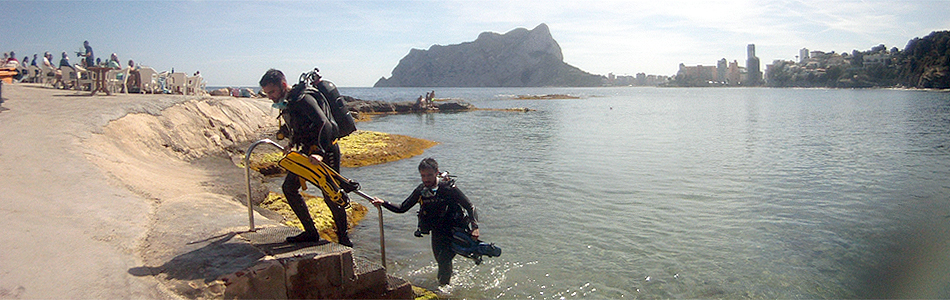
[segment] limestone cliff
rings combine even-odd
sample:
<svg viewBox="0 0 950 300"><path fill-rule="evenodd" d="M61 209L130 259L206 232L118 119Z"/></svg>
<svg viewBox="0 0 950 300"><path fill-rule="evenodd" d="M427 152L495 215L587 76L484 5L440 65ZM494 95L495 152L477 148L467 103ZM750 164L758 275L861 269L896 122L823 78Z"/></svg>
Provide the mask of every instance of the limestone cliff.
<svg viewBox="0 0 950 300"><path fill-rule="evenodd" d="M553 38L547 25L542 23L533 29L518 28L503 34L488 32L481 33L475 41L446 46L434 45L427 50L413 49L402 59L393 71L390 78L380 78L373 87L527 87L550 86L601 86L602 76L590 74L563 62L563 57L560 46Z"/></svg>
<svg viewBox="0 0 950 300"><path fill-rule="evenodd" d="M916 38L910 41L902 53L903 58L900 68L900 80L908 87L946 89L950 88L950 31L936 31L923 38Z"/></svg>

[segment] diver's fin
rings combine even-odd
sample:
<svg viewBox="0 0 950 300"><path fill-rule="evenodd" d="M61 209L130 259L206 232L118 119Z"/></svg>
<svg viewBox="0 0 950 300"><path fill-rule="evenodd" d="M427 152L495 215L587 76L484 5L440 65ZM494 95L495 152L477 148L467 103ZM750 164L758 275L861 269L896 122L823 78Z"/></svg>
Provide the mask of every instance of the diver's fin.
<svg viewBox="0 0 950 300"><path fill-rule="evenodd" d="M339 178L344 178L335 171L324 163L312 164L307 156L297 152L290 152L278 162L278 165L310 182L319 188L323 193L325 197L337 204L344 207L348 205L349 199L345 195L338 182Z"/></svg>
<svg viewBox="0 0 950 300"><path fill-rule="evenodd" d="M471 237L467 231L461 230L455 230L453 233L453 238L451 247L454 252L465 257L473 259L478 266L482 261L482 256L497 257L501 255L501 248L492 244L476 240Z"/></svg>

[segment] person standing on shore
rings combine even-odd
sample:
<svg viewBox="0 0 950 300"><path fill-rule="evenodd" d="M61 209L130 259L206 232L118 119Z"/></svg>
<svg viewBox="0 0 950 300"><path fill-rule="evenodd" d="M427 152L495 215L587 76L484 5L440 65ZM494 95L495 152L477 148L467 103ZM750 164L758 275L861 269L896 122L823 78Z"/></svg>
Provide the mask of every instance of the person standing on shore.
<svg viewBox="0 0 950 300"><path fill-rule="evenodd" d="M84 41L83 46L84 44L85 53L84 53L79 56L84 57L84 62L83 67L86 68L90 67L95 66L95 59L92 47L90 46L88 41Z"/></svg>
<svg viewBox="0 0 950 300"><path fill-rule="evenodd" d="M127 85L129 92L136 93L141 93L140 85L141 87L141 75L139 71L139 67L135 65L134 61L130 59L128 62L129 76L127 80Z"/></svg>
<svg viewBox="0 0 950 300"><path fill-rule="evenodd" d="M335 124L330 121L328 103L319 92L315 94L307 93L305 89L290 89L283 73L275 69L270 69L264 74L259 83L262 91L274 103L274 107L281 110L280 115L286 124L286 132L290 139L290 144L287 149L297 148L301 152L310 157L311 161L316 164L322 161L338 172L340 168L340 149L334 141L336 132ZM287 243L320 242L320 237L306 204L299 191L303 180L297 175L289 172L282 185L282 190L289 204L303 226L305 231L299 235L287 237ZM340 245L353 246L347 235L347 218L345 208L337 204L324 194L324 199L333 216ZM319 94L319 99L314 96Z"/></svg>
<svg viewBox="0 0 950 300"><path fill-rule="evenodd" d="M477 215L475 207L463 193L455 186L454 181L439 180L438 162L432 158L426 158L419 163L418 170L422 181L399 206L394 205L377 197L373 200L373 204L378 207L382 206L395 213L404 213L410 209L418 203L421 207L419 214L419 229L431 231L431 247L438 266L437 277L440 285L448 285L453 271L452 261L456 254L452 249L453 231L459 228L467 231L476 241L480 235L477 222ZM415 235L421 237L421 234Z"/></svg>

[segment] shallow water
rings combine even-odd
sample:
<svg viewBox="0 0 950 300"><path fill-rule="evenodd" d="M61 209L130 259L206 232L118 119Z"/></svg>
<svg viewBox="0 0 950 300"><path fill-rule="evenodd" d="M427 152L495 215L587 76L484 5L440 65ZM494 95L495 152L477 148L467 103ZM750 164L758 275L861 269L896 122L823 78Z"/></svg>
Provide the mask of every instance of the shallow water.
<svg viewBox="0 0 950 300"><path fill-rule="evenodd" d="M479 209L483 239L501 245L504 254L476 266L470 260L456 257L452 296L470 298L828 298L914 296L950 297L950 263L946 245L950 222L950 93L888 90L600 88L438 89L436 97L460 98L484 108L529 107L535 112L476 111L457 113L393 115L358 124L360 129L402 134L441 142L422 156L381 165L343 170L343 174L360 182L367 193L392 201L402 201L419 181L416 166L423 157L436 157L442 169L458 176L457 183ZM402 215L384 211L389 272L422 287L435 289L435 265L427 238L414 238L415 209ZM341 88L341 93L368 100L410 101L432 89L414 88ZM359 255L379 260L377 216L373 211L353 233ZM547 100L511 100L511 95L570 94L583 99Z"/></svg>

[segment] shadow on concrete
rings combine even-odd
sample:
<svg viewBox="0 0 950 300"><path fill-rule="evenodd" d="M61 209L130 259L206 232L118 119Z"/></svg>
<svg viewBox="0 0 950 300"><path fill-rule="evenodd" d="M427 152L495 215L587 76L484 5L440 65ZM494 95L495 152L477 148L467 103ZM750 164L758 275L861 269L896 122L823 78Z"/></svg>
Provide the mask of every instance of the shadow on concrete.
<svg viewBox="0 0 950 300"><path fill-rule="evenodd" d="M288 228L270 232L264 230L254 233L246 231L240 232L231 232L187 243L189 245L209 243L201 248L177 256L160 266L142 266L129 269L128 273L135 276L157 276L165 273L165 280L181 280L185 281L202 280L206 283L219 279L221 276L241 271L256 264L261 259L268 255L275 256L291 253L298 253L312 247L325 245L330 243L324 240L316 243L298 243L294 244L282 242L286 235L299 231L291 228ZM264 243L252 243L242 238L235 239L236 236L255 235L255 234L265 233L263 238L268 240Z"/></svg>
<svg viewBox="0 0 950 300"><path fill-rule="evenodd" d="M52 97L92 97L91 92L85 91L80 91L86 94L78 94L80 93L72 94L66 94L52 95Z"/></svg>
<svg viewBox="0 0 950 300"><path fill-rule="evenodd" d="M233 232L213 237L205 240L188 243L195 244L210 241L208 245L177 256L160 266L142 266L129 269L128 273L135 276L156 276L166 274L165 280L203 280L207 283L215 280L224 275L239 271L253 265L267 254L248 243L233 239L240 232Z"/></svg>

